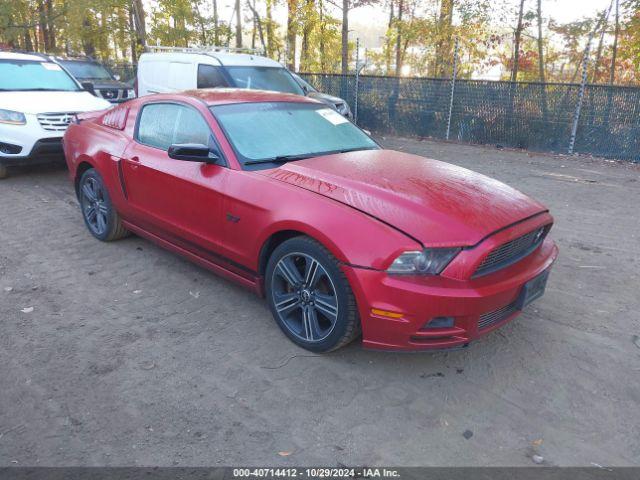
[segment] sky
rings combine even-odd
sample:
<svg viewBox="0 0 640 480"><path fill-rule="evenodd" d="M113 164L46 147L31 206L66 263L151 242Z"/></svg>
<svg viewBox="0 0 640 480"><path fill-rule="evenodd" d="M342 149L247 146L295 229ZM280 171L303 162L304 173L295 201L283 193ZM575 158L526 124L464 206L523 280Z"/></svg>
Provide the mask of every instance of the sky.
<svg viewBox="0 0 640 480"><path fill-rule="evenodd" d="M543 3L543 9L549 12L549 14L562 23L570 22L586 16L589 17L608 8L610 4L609 0L545 0Z"/></svg>

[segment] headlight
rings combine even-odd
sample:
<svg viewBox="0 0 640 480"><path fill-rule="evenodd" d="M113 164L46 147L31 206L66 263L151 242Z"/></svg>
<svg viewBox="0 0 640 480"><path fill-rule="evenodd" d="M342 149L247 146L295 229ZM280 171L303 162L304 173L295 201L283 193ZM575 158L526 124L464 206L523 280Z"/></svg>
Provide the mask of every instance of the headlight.
<svg viewBox="0 0 640 480"><path fill-rule="evenodd" d="M21 125L26 124L26 118L24 114L20 112L12 111L8 110L0 109L0 123L4 124Z"/></svg>
<svg viewBox="0 0 640 480"><path fill-rule="evenodd" d="M433 249L426 249L423 251L411 251L402 253L391 265L387 271L389 273L396 274L436 275L441 273L444 269L460 251L460 248L437 248Z"/></svg>

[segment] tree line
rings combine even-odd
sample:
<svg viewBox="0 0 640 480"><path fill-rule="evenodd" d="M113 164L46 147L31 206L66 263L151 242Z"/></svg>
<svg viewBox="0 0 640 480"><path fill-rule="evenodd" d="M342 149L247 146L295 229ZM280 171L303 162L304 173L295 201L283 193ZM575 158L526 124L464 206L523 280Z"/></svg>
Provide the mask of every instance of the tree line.
<svg viewBox="0 0 640 480"><path fill-rule="evenodd" d="M351 72L355 67L355 38L360 34L350 26L353 11L371 5L384 14L385 24L368 28L380 31L376 47L366 50L366 72L376 74L446 77L451 75L456 51L460 77L467 78L494 71L504 80L576 82L580 79L581 68L588 50L590 62L588 81L596 83L635 83L640 75L640 0L606 0L604 9L596 15L569 23L559 23L544 11L542 0L233 0L233 9L223 8L219 0L158 0L150 4L139 0L0 0L0 47L65 55L84 55L113 63L136 63L139 56L149 45L181 46L212 45L259 49L265 54L301 71L312 72ZM285 10L286 22L278 23L276 12Z"/></svg>

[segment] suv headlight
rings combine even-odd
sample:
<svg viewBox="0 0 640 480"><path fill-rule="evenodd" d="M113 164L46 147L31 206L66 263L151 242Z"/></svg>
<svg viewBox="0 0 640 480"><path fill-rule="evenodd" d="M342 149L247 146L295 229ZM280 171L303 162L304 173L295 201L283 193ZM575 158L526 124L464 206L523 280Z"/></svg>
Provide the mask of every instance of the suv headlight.
<svg viewBox="0 0 640 480"><path fill-rule="evenodd" d="M9 110L0 109L0 123L4 124L21 125L26 124L26 118L23 113Z"/></svg>
<svg viewBox="0 0 640 480"><path fill-rule="evenodd" d="M387 271L391 274L439 275L460 251L460 248L434 248L432 249L426 249L422 251L410 251L402 253L398 258L396 258Z"/></svg>

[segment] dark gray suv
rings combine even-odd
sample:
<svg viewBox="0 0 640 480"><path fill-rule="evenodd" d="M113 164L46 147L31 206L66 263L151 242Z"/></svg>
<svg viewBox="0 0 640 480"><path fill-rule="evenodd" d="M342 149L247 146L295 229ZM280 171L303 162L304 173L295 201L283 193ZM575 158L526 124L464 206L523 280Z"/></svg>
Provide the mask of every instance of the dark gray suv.
<svg viewBox="0 0 640 480"><path fill-rule="evenodd" d="M76 58L56 58L56 61L60 64L87 90L96 96L104 99L112 103L120 103L136 97L135 92L133 88L120 80L118 76L114 75L102 64L92 59Z"/></svg>

